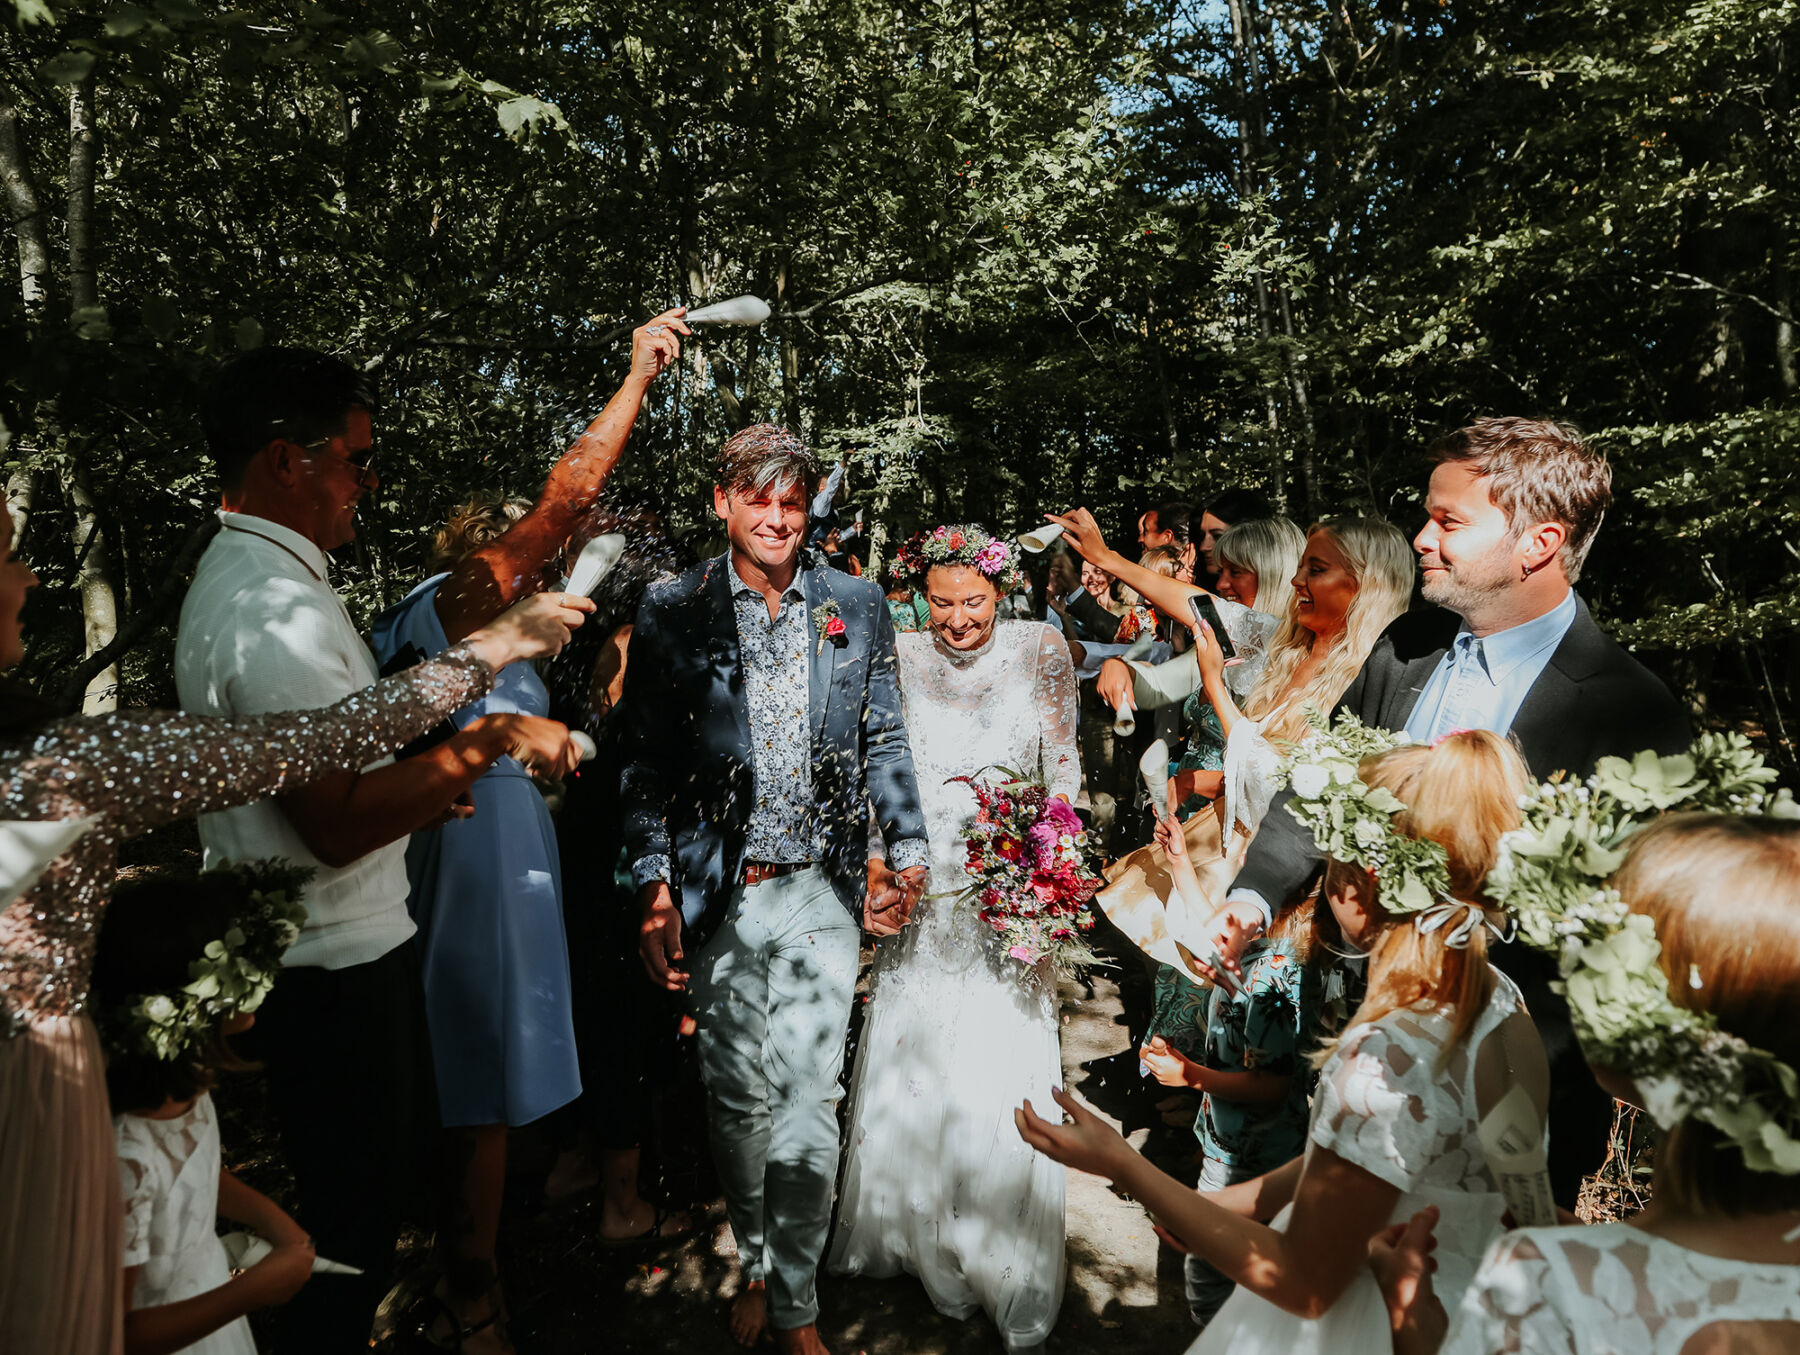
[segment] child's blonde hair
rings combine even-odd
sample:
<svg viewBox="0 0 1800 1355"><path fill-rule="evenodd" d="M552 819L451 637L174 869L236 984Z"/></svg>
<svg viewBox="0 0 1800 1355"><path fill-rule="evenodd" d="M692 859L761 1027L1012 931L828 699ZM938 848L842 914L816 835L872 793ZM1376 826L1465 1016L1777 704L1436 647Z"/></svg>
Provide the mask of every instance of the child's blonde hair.
<svg viewBox="0 0 1800 1355"><path fill-rule="evenodd" d="M1501 836L1521 822L1518 801L1531 782L1524 761L1511 743L1491 732L1475 730L1452 733L1430 745L1403 746L1364 760L1359 773L1365 785L1385 788L1408 806L1392 817L1395 832L1436 842L1446 849L1453 899L1478 907L1498 924L1500 914L1482 897L1486 876L1495 863ZM1464 948L1446 945L1450 926L1425 933L1406 915L1383 911L1373 877L1354 864L1330 860L1323 887L1327 896L1354 888L1380 929L1369 948L1368 992L1349 1026L1372 1022L1395 1011L1425 1004L1450 1010L1453 1031L1443 1053L1446 1058L1460 1044L1492 993L1493 977L1487 958L1487 928L1477 925Z"/></svg>
<svg viewBox="0 0 1800 1355"><path fill-rule="evenodd" d="M1678 1006L1714 1015L1721 1029L1775 1055L1792 1067L1800 1067L1800 822L1716 814L1684 814L1667 816L1634 837L1623 865L1612 881L1629 907L1654 919L1671 998ZM1721 1212L1733 1216L1800 1208L1800 1178L1752 1171L1716 1127L1691 1120L1679 1124L1657 1147L1655 1187L1659 1196L1684 1212Z"/></svg>

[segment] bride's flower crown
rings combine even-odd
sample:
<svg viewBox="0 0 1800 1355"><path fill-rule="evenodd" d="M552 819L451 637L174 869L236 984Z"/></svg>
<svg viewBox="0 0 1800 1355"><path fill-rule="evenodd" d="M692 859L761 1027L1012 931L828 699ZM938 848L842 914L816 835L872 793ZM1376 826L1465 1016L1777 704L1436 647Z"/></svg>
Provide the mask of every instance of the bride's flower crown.
<svg viewBox="0 0 1800 1355"><path fill-rule="evenodd" d="M999 595L1005 597L1025 586L1026 578L1020 566L1018 547L972 524L956 524L917 533L898 549L890 572L894 581L922 589L932 566L960 565L972 567L993 582Z"/></svg>
<svg viewBox="0 0 1800 1355"><path fill-rule="evenodd" d="M269 859L221 866L205 873L242 882L246 899L223 936L210 942L188 968L189 981L176 990L133 995L112 1011L101 1014L101 1031L106 1046L119 1052L149 1054L168 1063L178 1059L191 1047L204 1045L225 1019L257 1010L274 984L284 952L298 937L308 914L298 897L314 871L285 861Z"/></svg>
<svg viewBox="0 0 1800 1355"><path fill-rule="evenodd" d="M1664 812L1680 810L1800 818L1800 809L1787 790L1771 790L1776 775L1740 734L1702 734L1684 755L1602 759L1586 782L1573 783L1558 775L1521 797L1522 826L1505 834L1483 892L1511 917L1525 943L1556 956L1576 1032L1589 1061L1633 1080L1652 1119L1666 1131L1687 1118L1711 1124L1735 1144L1752 1170L1800 1176L1800 1075L1774 1055L1718 1028L1716 1017L1673 1003L1652 918L1632 912L1608 881L1622 863L1629 838ZM1424 920L1434 908L1452 904L1445 849L1395 832L1391 816L1406 806L1388 791L1363 784L1357 770L1362 759L1409 741L1342 715L1330 726L1316 710L1308 713L1315 733L1283 767L1293 796L1290 809L1328 856L1360 865L1376 877L1383 908ZM1686 980L1698 989L1705 977L1691 971Z"/></svg>

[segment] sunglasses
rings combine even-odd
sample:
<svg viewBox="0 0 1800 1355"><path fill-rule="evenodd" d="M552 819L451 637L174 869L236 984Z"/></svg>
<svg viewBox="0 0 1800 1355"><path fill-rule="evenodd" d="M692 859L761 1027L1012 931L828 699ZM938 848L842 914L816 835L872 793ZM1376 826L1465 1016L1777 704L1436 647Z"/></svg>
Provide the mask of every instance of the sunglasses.
<svg viewBox="0 0 1800 1355"><path fill-rule="evenodd" d="M372 443L370 446L357 451L338 455L334 453L335 458L345 462L355 469L360 479L366 480L375 460L376 450ZM328 437L309 444L298 444L302 450L310 454L329 447L334 438Z"/></svg>

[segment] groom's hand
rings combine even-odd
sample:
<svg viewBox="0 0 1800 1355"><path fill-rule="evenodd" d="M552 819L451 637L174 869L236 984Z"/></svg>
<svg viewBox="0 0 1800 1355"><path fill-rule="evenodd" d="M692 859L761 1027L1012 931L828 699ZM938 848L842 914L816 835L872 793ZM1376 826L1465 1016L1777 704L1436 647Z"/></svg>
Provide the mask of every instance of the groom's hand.
<svg viewBox="0 0 1800 1355"><path fill-rule="evenodd" d="M870 857L867 863L867 883L863 913L863 925L865 930L878 937L897 934L904 926L905 916L901 907L903 899L899 875L889 869L885 860L879 857Z"/></svg>
<svg viewBox="0 0 1800 1355"><path fill-rule="evenodd" d="M667 882L653 881L640 888L639 897L643 912L639 943L640 955L653 982L670 991L685 991L689 978L688 973L677 968L683 957L681 941L682 921L680 913L673 903L671 890Z"/></svg>

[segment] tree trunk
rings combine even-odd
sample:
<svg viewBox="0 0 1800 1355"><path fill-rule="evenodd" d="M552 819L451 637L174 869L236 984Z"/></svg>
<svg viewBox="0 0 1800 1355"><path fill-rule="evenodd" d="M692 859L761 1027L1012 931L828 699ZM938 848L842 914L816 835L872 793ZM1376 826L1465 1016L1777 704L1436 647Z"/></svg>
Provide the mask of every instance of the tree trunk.
<svg viewBox="0 0 1800 1355"><path fill-rule="evenodd" d="M10 216L18 248L22 298L28 322L41 320L49 292L50 280L50 258L44 213L19 138L17 110L9 103L0 103L0 177L4 182Z"/></svg>
<svg viewBox="0 0 1800 1355"><path fill-rule="evenodd" d="M99 307L93 247L93 203L98 144L94 123L94 89L91 75L70 88L69 194L67 224L69 240L69 279L72 312L78 321L82 312Z"/></svg>
<svg viewBox="0 0 1800 1355"><path fill-rule="evenodd" d="M73 516L72 543L79 561L76 578L82 602L86 655L92 655L111 645L119 629L116 592L111 579L111 556L94 504L86 466L78 461L68 479L67 492ZM115 662L93 675L87 686L83 712L89 714L115 710L118 703L119 670Z"/></svg>
<svg viewBox="0 0 1800 1355"><path fill-rule="evenodd" d="M86 655L91 656L112 644L118 632L118 602L110 551L95 507L87 446L72 437L67 446L69 468L65 486L73 517L72 541L77 557L77 583L82 603ZM94 186L98 144L95 129L92 77L77 82L70 91L70 138L67 224L68 228L71 320L78 326L99 304L93 245ZM119 669L114 662L93 675L86 689L84 713L114 711L118 706Z"/></svg>
<svg viewBox="0 0 1800 1355"><path fill-rule="evenodd" d="M21 468L9 477L6 487L6 504L12 527L12 554L19 554L23 549L33 505L36 486L36 477L33 471Z"/></svg>

